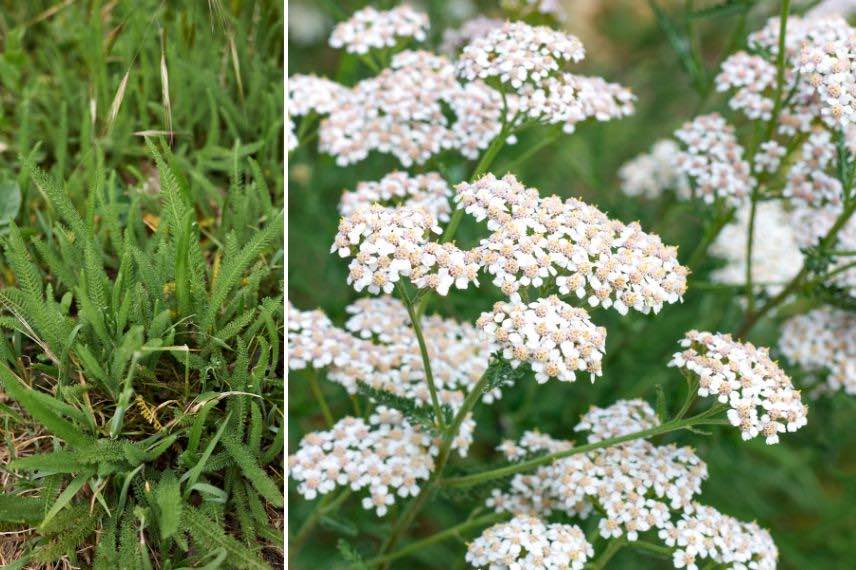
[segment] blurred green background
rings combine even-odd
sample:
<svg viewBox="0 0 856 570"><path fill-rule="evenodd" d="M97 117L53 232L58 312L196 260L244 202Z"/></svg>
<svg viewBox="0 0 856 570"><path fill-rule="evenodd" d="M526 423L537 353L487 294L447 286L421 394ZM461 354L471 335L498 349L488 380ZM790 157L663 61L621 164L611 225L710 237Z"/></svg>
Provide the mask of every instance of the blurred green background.
<svg viewBox="0 0 856 570"><path fill-rule="evenodd" d="M602 76L631 88L638 98L635 114L627 119L581 125L576 133L542 149L513 171L522 181L546 194L580 197L625 222L639 220L646 230L658 232L666 243L680 245L680 258L686 262L710 213L694 205L626 198L619 190L618 167L701 112L728 110L710 85L723 55L743 46L747 34L778 13L778 2L661 2L659 19L648 2L628 0L566 1L566 27L586 44L587 58L572 71ZM711 469L700 500L742 520L756 520L771 531L780 552L781 569L852 569L856 540L856 438L850 422L856 419L856 401L840 394L810 402L809 425L773 447L760 441L742 442L736 429L714 428L708 435L689 433L660 439L693 446ZM610 311L593 310L593 319L608 329L604 376L595 383L524 383L507 390L500 403L477 408L477 438L468 460L499 461L493 448L501 439L518 437L525 429L538 429L559 438L569 438L579 415L591 405L607 405L620 398L643 397L653 404L660 385L672 409L679 407L685 385L679 374L665 366L678 340L689 328L733 332L741 316L741 305L732 290L703 287L717 260L709 259L697 270L683 303L665 307L659 316L620 315ZM289 233L288 298L300 309L322 308L336 323L344 322L344 307L358 296L346 285L346 263L328 253L338 221L337 204L341 193L361 180L375 180L398 165L392 158L374 155L353 167L341 168L311 144L301 146L288 160ZM366 2L290 1L288 73L316 73L350 85L371 73L354 59L326 46L326 35L334 23ZM335 516L353 525L323 527L294 562L298 568L328 567L341 559L335 547L341 537L362 553L371 556L394 516L378 519L350 499ZM305 432L323 428L323 421L300 373L292 373L289 391L291 453ZM438 1L416 3L431 15L433 37L428 44L436 46L446 26L456 27L475 12L500 15L496 2ZM483 279L481 288L434 299L428 310L471 321L501 296ZM410 536L426 536L462 521L479 497L446 497L431 504ZM396 568L463 568L464 543L452 540L392 565ZM503 150L490 171L501 176L520 153L539 141L547 129L534 129ZM672 562L624 548L608 568L667 568ZM290 523L295 530L312 507L291 486ZM351 409L342 388L325 382L325 390L339 416ZM774 347L778 329L773 321L755 328L751 340ZM459 179L466 178L473 165L459 159L446 165ZM465 222L457 236L467 246L476 239L476 227ZM797 2L793 8L798 14L811 6ZM800 372L789 368L798 384Z"/></svg>

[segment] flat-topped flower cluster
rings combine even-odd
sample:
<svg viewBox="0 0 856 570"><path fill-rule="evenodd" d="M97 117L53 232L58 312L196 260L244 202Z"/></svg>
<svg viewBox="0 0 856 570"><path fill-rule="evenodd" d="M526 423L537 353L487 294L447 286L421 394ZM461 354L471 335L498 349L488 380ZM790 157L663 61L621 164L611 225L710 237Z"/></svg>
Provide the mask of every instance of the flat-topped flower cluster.
<svg viewBox="0 0 856 570"><path fill-rule="evenodd" d="M341 220L331 252L336 252L343 258L352 257L349 267L348 283L358 291L365 289L370 293L392 293L397 283L405 276L419 288L429 288L445 296L453 284L457 289L466 289L471 283L478 284L477 275L480 268L479 254L475 251L465 251L450 243L443 244L429 240L430 233L439 234L443 232L429 211L423 207L407 207L387 208L377 204L360 207L351 215Z"/></svg>
<svg viewBox="0 0 856 570"><path fill-rule="evenodd" d="M334 29L330 37L330 45L335 48L343 48L350 53L365 54L374 49L393 48L400 41L411 38L417 41L425 40L429 26L429 21L427 15L404 4L387 11L380 11L370 6L357 11L347 20L338 24Z"/></svg>
<svg viewBox="0 0 856 570"><path fill-rule="evenodd" d="M856 317L853 313L830 307L823 307L789 319L783 326L778 348L787 360L814 374L825 376L825 383L821 385L821 391L842 391L849 395L856 395Z"/></svg>
<svg viewBox="0 0 856 570"><path fill-rule="evenodd" d="M344 192L340 200L339 211L341 215L348 216L354 213L362 206L369 206L376 203L386 206L400 205L413 209L426 209L432 217L440 222L448 222L451 214L450 200L452 191L445 179L438 173L434 172L412 175L402 171L393 171L377 181L359 182L354 190Z"/></svg>
<svg viewBox="0 0 856 570"><path fill-rule="evenodd" d="M579 76L562 71L562 64L578 61L584 57L583 45L576 37L544 26L531 26L523 22L477 21L456 37L448 39L446 52L452 55L458 42L468 41L458 61L428 51L411 49L392 54L388 67L379 70L374 51L396 49L427 38L428 16L405 5L389 11L379 11L370 7L355 13L350 19L335 26L329 44L365 58L378 74L348 87L314 76L289 77L289 151L300 144L294 132L294 118L311 114L323 117L318 127L319 149L334 156L341 166L365 160L373 151L393 155L406 167L423 163L444 151L455 151L473 160L499 135L513 140L513 131L528 121L562 125L565 132L571 133L578 122L591 118L604 121L632 114L634 97L628 89L598 77Z"/></svg>
<svg viewBox="0 0 856 570"><path fill-rule="evenodd" d="M664 303L678 302L686 289L687 270L677 262L677 249L664 245L657 236L643 232L638 224L626 224L610 219L598 209L572 198L563 201L556 196L541 198L537 190L525 187L511 174L499 179L490 174L474 182L459 184L456 188L455 202L479 221L488 220L487 227L494 232L478 246L484 268L493 276L493 283L513 299L519 299L519 289L553 283L560 293L583 299L591 306L612 307L624 315L630 308L645 313L660 310Z"/></svg>
<svg viewBox="0 0 856 570"><path fill-rule="evenodd" d="M676 568L698 568L696 562L700 559L706 559L729 568L750 568L760 570L776 570L778 558L778 551L769 532L754 522L744 522L722 513L712 507L692 502L683 512L680 519L675 522L668 521L658 533L666 546L675 548L673 555L673 563Z"/></svg>
<svg viewBox="0 0 856 570"><path fill-rule="evenodd" d="M680 172L691 181L692 189L707 203L711 203L717 198L722 198L731 204L738 205L748 197L755 183L750 171L750 165L744 158L744 150L738 142L733 129L719 114L701 115L675 132L675 137L685 145L685 149L676 154L676 165Z"/></svg>
<svg viewBox="0 0 856 570"><path fill-rule="evenodd" d="M439 441L418 427L413 425L397 410L379 405L367 422L360 418L348 416L340 420L329 430L309 433L303 437L296 453L288 458L290 476L299 483L297 491L308 500L327 494L340 487L347 487L354 491L368 490L368 495L362 499L362 506L382 517L398 498L414 497L419 493L421 483L428 479L434 467L434 458L439 452ZM473 422L468 422L452 447L465 456L472 439Z"/></svg>
<svg viewBox="0 0 856 570"><path fill-rule="evenodd" d="M293 371L307 368L324 369L328 379L341 385L351 394L358 393L359 383L425 404L431 401L418 345L411 328L407 311L399 300L389 297L360 299L345 309L350 316L343 329L334 325L321 310L301 311L289 305L288 329L289 366ZM466 393L485 371L489 361L489 345L473 325L435 316L424 317L422 325L440 402L458 410ZM499 398L501 393L498 387L484 395L487 403Z"/></svg>
<svg viewBox="0 0 856 570"><path fill-rule="evenodd" d="M592 324L587 311L568 305L555 296L549 296L528 304L497 302L492 312L482 314L476 323L491 341L492 351L500 354L515 367L527 362L531 367L537 382L544 383L550 378L573 382L578 372L588 372L593 378L602 374L601 363L605 349L606 329Z"/></svg>
<svg viewBox="0 0 856 570"><path fill-rule="evenodd" d="M780 433L795 431L806 424L807 407L801 401L800 392L793 387L791 380L779 366L769 358L769 350L733 340L731 335L694 331L689 331L679 343L686 349L675 354L668 365L685 369L698 377L698 394L703 397L714 396L723 404L729 404L727 416L732 424L740 428L744 440L761 435L769 445L778 442Z"/></svg>
<svg viewBox="0 0 856 570"><path fill-rule="evenodd" d="M669 517L670 509L679 509L689 504L700 490L701 483L707 476L707 467L690 448L679 448L673 445L657 446L640 439L556 460L530 474L515 474L506 490L495 489L486 504L499 512L523 513L544 517L560 511L568 516L586 518L595 512L604 514L599 523L600 534L607 539L626 535L632 541L642 532L661 527ZM602 436L616 427L604 425L607 420L625 426L617 435L628 435L636 426L646 430L660 423L646 402L638 401L620 401L606 409L593 408L576 427L577 431L593 428L589 442L602 441ZM553 453L570 449L574 443L527 431L518 443L506 441L497 448L511 461L544 452Z"/></svg>
<svg viewBox="0 0 856 570"><path fill-rule="evenodd" d="M577 526L557 523L546 524L536 517L517 516L509 521L497 524L485 530L478 538L468 545L466 560L473 568L540 568L552 570L581 570L588 559L594 555L593 547L586 539L585 535Z"/></svg>
<svg viewBox="0 0 856 570"><path fill-rule="evenodd" d="M556 460L529 475L515 474L505 490L496 489L486 504L499 512L508 512L545 526L551 514L561 512L564 516L584 518L599 516L599 534L605 538L625 537L633 543L642 534L651 532L672 550L675 568L693 567L699 559L705 559L735 568L775 568L778 552L768 532L754 523L744 523L695 501L703 480L707 478L707 467L690 448L678 448L673 445L655 446L643 439L628 442ZM576 427L577 431L590 430L589 443L617 437L660 425L656 415L644 400L618 401L607 409L592 408ZM528 431L518 443L506 441L499 448L508 459L515 461L536 453L565 451L572 448L573 443Z"/></svg>

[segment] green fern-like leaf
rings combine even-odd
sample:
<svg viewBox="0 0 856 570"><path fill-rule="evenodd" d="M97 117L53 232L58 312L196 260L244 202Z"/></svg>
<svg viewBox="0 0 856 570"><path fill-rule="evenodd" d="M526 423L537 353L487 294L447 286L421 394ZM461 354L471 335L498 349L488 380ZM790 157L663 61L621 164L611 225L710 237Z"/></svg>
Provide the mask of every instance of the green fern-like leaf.
<svg viewBox="0 0 856 570"><path fill-rule="evenodd" d="M225 434L222 440L224 446L246 477L257 491L269 502L279 508L284 505L284 500L279 487L264 471L259 465L251 450L231 434Z"/></svg>
<svg viewBox="0 0 856 570"><path fill-rule="evenodd" d="M184 509L182 520L184 526L191 536L195 544L203 550L210 550L221 548L227 552L227 559L233 568L250 569L266 569L270 567L260 560L255 552L225 533L221 525L213 521L194 507Z"/></svg>
<svg viewBox="0 0 856 570"><path fill-rule="evenodd" d="M170 537L178 531L180 524L183 502L180 491L179 483L173 472L168 470L162 475L160 480L154 490L154 498L158 508L158 518L161 538L165 539Z"/></svg>

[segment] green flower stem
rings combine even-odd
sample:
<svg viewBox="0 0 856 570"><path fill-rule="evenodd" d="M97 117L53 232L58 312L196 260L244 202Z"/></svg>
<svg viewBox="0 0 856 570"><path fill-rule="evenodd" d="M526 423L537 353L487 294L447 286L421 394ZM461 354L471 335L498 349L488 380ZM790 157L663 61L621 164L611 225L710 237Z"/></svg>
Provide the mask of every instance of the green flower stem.
<svg viewBox="0 0 856 570"><path fill-rule="evenodd" d="M796 276L777 295L771 299L758 310L747 315L736 334L739 339L745 337L759 320L774 308L780 304L800 286L810 271L806 261ZM837 235L850 219L856 209L856 199L846 206L826 235L820 242L819 247L822 250L829 247L835 240Z"/></svg>
<svg viewBox="0 0 856 570"><path fill-rule="evenodd" d="M409 503L399 517L385 542L378 553L382 556L388 553L395 545L400 536L408 529L427 500L441 482L440 478L450 456L452 443L466 417L473 408L481 396L489 380L489 376L486 372L468 394L461 408L456 415L452 423L446 431L439 452L436 466L430 478L421 490L419 495Z"/></svg>
<svg viewBox="0 0 856 570"><path fill-rule="evenodd" d="M561 125L556 125L537 142L528 149L513 160L503 165L501 171L512 171L518 166L526 161L536 154L545 147L551 144L561 135L562 131Z"/></svg>
<svg viewBox="0 0 856 570"><path fill-rule="evenodd" d="M469 179L472 182L485 174L501 149L511 132L503 126L500 132L493 140L481 158L474 170ZM449 224L440 239L440 243L446 243L452 240L461 222L464 212L462 208L457 208L453 214Z"/></svg>
<svg viewBox="0 0 856 570"><path fill-rule="evenodd" d="M628 543L628 546L660 555L670 557L673 553L672 549L666 546L653 543L642 540L636 540Z"/></svg>
<svg viewBox="0 0 856 570"><path fill-rule="evenodd" d="M745 285L745 293L747 300L747 310L750 314L755 308L755 300L753 292L753 281L752 272L753 266L752 259L754 236L755 224L758 200L758 188L756 185L751 194L751 202L746 243Z"/></svg>
<svg viewBox="0 0 856 570"><path fill-rule="evenodd" d="M468 487L519 473L530 471L540 466L548 464L560 459L638 439L644 439L689 428L695 425L704 425L709 418L725 408L721 405L716 405L708 410L690 418L671 421L652 428L613 438L578 446L565 450L544 455L528 460L487 471L470 475L450 478L443 480L442 485L452 487Z"/></svg>
<svg viewBox="0 0 856 570"><path fill-rule="evenodd" d="M469 179L471 182L485 174L510 135L515 131L504 124L501 131L493 140L473 171ZM440 238L439 243L447 243L453 239L463 218L464 212L464 208L456 208L452 215L449 223ZM416 309L416 314L420 316L423 314L431 297L432 292L429 290L422 296Z"/></svg>
<svg viewBox="0 0 856 570"><path fill-rule="evenodd" d="M362 416L362 412L358 397L355 395L349 395L350 399L352 403L354 414L357 418L358 417Z"/></svg>
<svg viewBox="0 0 856 570"><path fill-rule="evenodd" d="M788 15L790 8L790 0L782 0L780 17L779 41L777 59L777 66L776 87L773 110L767 128L765 140L770 140L774 132L777 121L783 107L785 78L785 45ZM760 187L760 180L751 193L751 204L746 245L746 263L745 274L747 305L747 313L754 314L755 304L752 281L753 249L755 221ZM752 153L752 162L754 167L755 152Z"/></svg>
<svg viewBox="0 0 856 570"><path fill-rule="evenodd" d="M697 389L698 387L695 375L682 371L687 382L687 394L680 410L672 420L679 420L684 417L696 400L697 396Z"/></svg>
<svg viewBox="0 0 856 570"><path fill-rule="evenodd" d="M767 129L766 140L769 140L773 134L778 117L782 109L784 100L783 95L785 80L785 46L788 16L790 9L790 0L782 0L780 12L779 40L776 67L777 65L776 88L774 106Z"/></svg>
<svg viewBox="0 0 856 570"><path fill-rule="evenodd" d="M586 566L587 569L594 570L599 570L605 567L606 565L612 558L627 542L623 536L610 541L607 547L601 555Z"/></svg>
<svg viewBox="0 0 856 570"><path fill-rule="evenodd" d="M718 213L712 223L708 226L702 239L692 253L686 265L691 271L696 269L698 265L704 258L709 248L726 224L731 221L735 213L735 208L729 208Z"/></svg>
<svg viewBox="0 0 856 570"><path fill-rule="evenodd" d="M431 398L436 423L442 431L445 429L445 421L439 401L430 361L421 326L421 319L408 295L401 284L399 282L398 287L400 295L407 309L411 322L419 347L425 375Z"/></svg>
<svg viewBox="0 0 856 570"><path fill-rule="evenodd" d="M856 267L856 261L854 261L838 267L826 273L822 280L824 280L844 272L855 267Z"/></svg>
<svg viewBox="0 0 856 570"><path fill-rule="evenodd" d="M348 487L338 494L330 493L324 496L315 507L298 531L293 540L290 541L288 552L289 559L293 559L309 537L317 524L324 515L338 508L351 494L351 490Z"/></svg>
<svg viewBox="0 0 856 570"><path fill-rule="evenodd" d="M307 368L310 387L313 394L318 403L326 422L330 428L333 426L335 422L328 404L318 381L317 374L314 368Z"/></svg>
<svg viewBox="0 0 856 570"><path fill-rule="evenodd" d="M414 542L390 554L380 556L364 562L365 566L372 567L398 559L419 551L428 546L456 537L461 533L476 528L485 527L501 521L510 518L510 514L506 513L493 513L472 519L432 535L422 540ZM358 565L353 565L347 568L355 570L360 566Z"/></svg>

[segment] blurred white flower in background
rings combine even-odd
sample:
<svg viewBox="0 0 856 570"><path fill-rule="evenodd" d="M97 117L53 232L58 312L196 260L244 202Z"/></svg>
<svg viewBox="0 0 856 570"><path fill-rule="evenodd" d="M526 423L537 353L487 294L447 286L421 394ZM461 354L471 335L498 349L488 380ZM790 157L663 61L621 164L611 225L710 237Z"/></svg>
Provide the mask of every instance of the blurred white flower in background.
<svg viewBox="0 0 856 570"><path fill-rule="evenodd" d="M316 44L326 39L331 23L326 14L317 6L316 2L312 2L289 0L287 20L288 30L288 41L300 45L309 45Z"/></svg>

